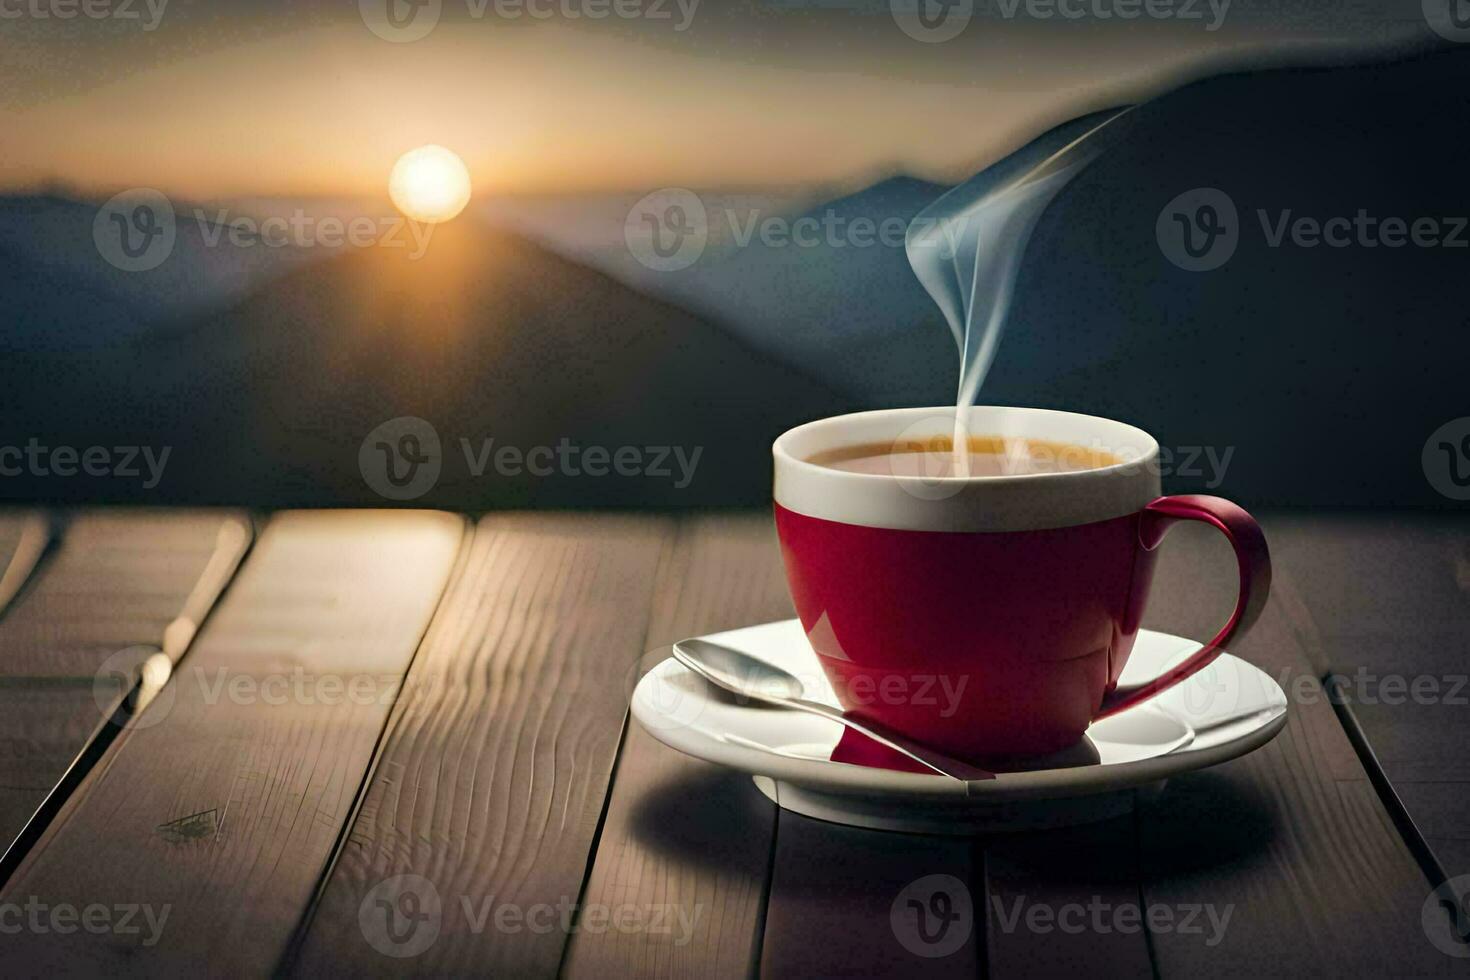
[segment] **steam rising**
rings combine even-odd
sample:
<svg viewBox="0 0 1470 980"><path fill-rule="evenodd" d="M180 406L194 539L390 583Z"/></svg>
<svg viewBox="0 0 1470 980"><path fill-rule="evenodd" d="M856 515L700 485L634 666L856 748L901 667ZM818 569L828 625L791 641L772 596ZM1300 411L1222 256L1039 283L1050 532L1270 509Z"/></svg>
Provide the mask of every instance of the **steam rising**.
<svg viewBox="0 0 1470 980"><path fill-rule="evenodd" d="M1039 162L996 184L990 170L941 196L913 219L906 233L906 252L915 274L942 311L955 338L960 356L959 384L956 402L955 463L963 474L968 458L961 421L965 408L973 404L995 356L1024 252L1038 219L1055 195L1112 143L1126 127L1115 123L1131 110L1122 109L1097 122L1095 117L1082 121L1083 131Z"/></svg>

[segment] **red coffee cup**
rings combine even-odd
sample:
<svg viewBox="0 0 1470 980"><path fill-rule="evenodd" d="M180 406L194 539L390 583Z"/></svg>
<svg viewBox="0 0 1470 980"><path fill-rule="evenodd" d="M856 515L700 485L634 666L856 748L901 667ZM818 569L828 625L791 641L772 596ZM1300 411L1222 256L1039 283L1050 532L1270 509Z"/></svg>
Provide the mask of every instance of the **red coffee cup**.
<svg viewBox="0 0 1470 980"><path fill-rule="evenodd" d="M923 408L866 412L815 421L784 433L773 445L775 518L790 589L807 636L844 708L961 758L980 761L1051 754L1077 743L1090 723L1149 698L1210 664L1224 642L1253 623L1267 599L1271 572L1266 541L1254 518L1230 501L1208 495L1160 496L1157 441L1132 425L1086 415L1038 409L974 407L965 421L971 436L997 435L1103 450L1122 460L1114 465L1056 473L965 477L919 477L851 472L808 462L813 455L843 448L949 436L954 426L954 408ZM1173 522L1203 520L1224 532L1236 553L1240 594L1231 618L1214 638L1158 678L1124 687L1117 683L1136 637L1152 578L1157 546ZM843 761L877 762L891 759L865 740L843 739Z"/></svg>

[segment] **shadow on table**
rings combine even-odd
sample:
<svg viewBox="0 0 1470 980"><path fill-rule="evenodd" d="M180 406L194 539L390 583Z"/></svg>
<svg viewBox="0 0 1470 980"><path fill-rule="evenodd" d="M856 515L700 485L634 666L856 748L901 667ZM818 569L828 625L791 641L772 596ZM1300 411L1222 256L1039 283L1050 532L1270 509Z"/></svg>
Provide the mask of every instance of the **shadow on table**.
<svg viewBox="0 0 1470 980"><path fill-rule="evenodd" d="M1202 771L1171 779L1159 799L1139 813L1139 848L1147 857L1152 874L1178 875L1205 872L1227 865L1247 862L1268 852L1278 835L1278 825L1269 805L1250 784L1217 771Z"/></svg>
<svg viewBox="0 0 1470 980"><path fill-rule="evenodd" d="M631 827L640 843L657 854L714 871L742 872L748 848L743 838L748 833L769 834L774 804L761 794L747 774L710 767L663 784L657 792L645 794L635 808Z"/></svg>
<svg viewBox="0 0 1470 980"><path fill-rule="evenodd" d="M1214 772L1200 772L1173 779L1158 800L1138 811L1137 851L1154 876L1194 874L1253 860L1270 849L1279 832L1269 806L1239 780ZM746 831L765 833L773 807L744 774L710 769L671 782L640 800L633 817L633 832L648 849L712 870L737 870L734 861L746 852L739 840ZM1091 841L1127 839L1123 831L1134 817L1126 816L1061 833L1060 837ZM1035 860L1044 865L1054 857L1058 862L1074 863L1078 857L1068 848L1035 851ZM1059 842L1055 831L1036 835ZM999 835L998 841L1028 835ZM1093 870L1102 870L1104 862L1096 862Z"/></svg>

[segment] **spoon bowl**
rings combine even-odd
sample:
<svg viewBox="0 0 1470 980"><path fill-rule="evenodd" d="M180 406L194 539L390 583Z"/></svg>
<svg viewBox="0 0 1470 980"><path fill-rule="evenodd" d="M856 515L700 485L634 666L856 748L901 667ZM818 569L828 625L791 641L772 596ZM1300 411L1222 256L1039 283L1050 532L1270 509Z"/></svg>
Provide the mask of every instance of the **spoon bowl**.
<svg viewBox="0 0 1470 980"><path fill-rule="evenodd" d="M745 694L753 690L769 696L785 699L799 699L805 696L805 687L799 678L785 669L719 644L703 639L688 639L675 645L674 652L676 659L706 679L732 693Z"/></svg>
<svg viewBox="0 0 1470 980"><path fill-rule="evenodd" d="M964 781L994 778L994 774L915 742L874 722L856 718L832 706L807 699L800 679L786 670L732 648L709 640L696 638L681 641L673 645L673 655L678 662L716 687L758 701L815 714L839 723L918 762L936 773Z"/></svg>

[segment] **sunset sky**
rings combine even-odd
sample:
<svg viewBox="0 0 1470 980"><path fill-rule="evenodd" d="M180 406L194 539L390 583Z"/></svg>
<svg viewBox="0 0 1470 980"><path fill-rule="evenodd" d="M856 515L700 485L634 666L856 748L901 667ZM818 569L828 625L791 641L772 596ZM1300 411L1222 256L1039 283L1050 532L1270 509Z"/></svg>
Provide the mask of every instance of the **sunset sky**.
<svg viewBox="0 0 1470 980"><path fill-rule="evenodd" d="M141 185L201 198L251 194L379 194L398 155L421 143L443 143L465 159L479 193L557 192L659 186L769 185L846 180L900 170L935 178L957 178L1051 124L1082 111L1136 98L1215 65L1342 47L1379 45L1424 33L1413 3L1398 13L1352 8L1286 16L1265 1L1233 3L1215 31L1207 0L1200 0L1204 21L1041 20L1003 13L998 0L983 1L958 38L926 44L900 31L886 0L697 4L689 18L675 0L659 0L668 18L575 20L554 12L589 0L543 0L555 17L504 16L471 0L425 0L442 11L426 37L406 43L389 42L369 29L374 0L318 8L276 0L251 4L130 0L139 20L38 17L25 13L54 0L0 1L0 189L57 183L90 193Z"/></svg>

